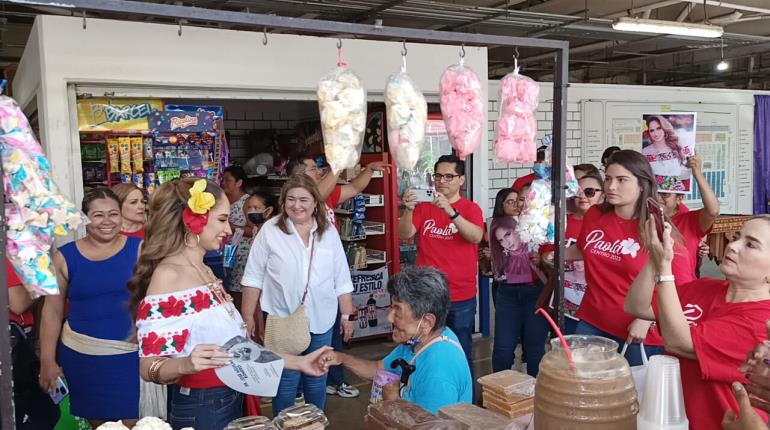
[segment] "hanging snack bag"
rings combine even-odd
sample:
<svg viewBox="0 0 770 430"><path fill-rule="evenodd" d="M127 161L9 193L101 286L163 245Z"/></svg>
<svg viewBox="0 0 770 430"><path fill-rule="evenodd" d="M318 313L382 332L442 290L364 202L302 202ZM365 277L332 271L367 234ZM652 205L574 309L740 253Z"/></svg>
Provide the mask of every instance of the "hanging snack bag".
<svg viewBox="0 0 770 430"><path fill-rule="evenodd" d="M536 161L536 142L537 128L536 111L539 101L539 84L528 77L519 74L517 67L513 72L508 74L500 81L499 92L500 107L498 120L496 124L495 152L498 158L505 163L528 163Z"/></svg>
<svg viewBox="0 0 770 430"><path fill-rule="evenodd" d="M465 67L461 59L460 64L448 67L441 76L439 88L440 92L440 105L449 138L459 158L463 160L474 151L480 144L485 123L485 109L481 83L477 74L472 69Z"/></svg>
<svg viewBox="0 0 770 430"><path fill-rule="evenodd" d="M362 83L358 76L348 68L340 66L333 70L319 81L317 92L325 150L326 159L335 174L345 169L357 165L360 157L366 125L367 106L366 101L366 93Z"/></svg>
<svg viewBox="0 0 770 430"><path fill-rule="evenodd" d="M385 100L388 131L388 140L391 153L400 169L413 170L422 152L425 139L425 127L427 119L427 103L423 95L403 68L400 72L390 76L385 89Z"/></svg>
<svg viewBox="0 0 770 430"><path fill-rule="evenodd" d="M144 162L143 158L144 154L143 147L143 137L130 137L130 148L132 164L134 173L144 173L143 161Z"/></svg>
<svg viewBox="0 0 770 430"><path fill-rule="evenodd" d="M152 160L153 158L153 140L151 137L147 137L143 139L144 157L144 159L148 160Z"/></svg>
<svg viewBox="0 0 770 430"><path fill-rule="evenodd" d="M130 175L132 172L131 166L130 149L130 137L118 137L118 143L120 158L120 173L124 175L126 174Z"/></svg>
<svg viewBox="0 0 770 430"><path fill-rule="evenodd" d="M107 147L110 163L110 173L120 173L120 165L119 150L118 139L114 137L107 138Z"/></svg>

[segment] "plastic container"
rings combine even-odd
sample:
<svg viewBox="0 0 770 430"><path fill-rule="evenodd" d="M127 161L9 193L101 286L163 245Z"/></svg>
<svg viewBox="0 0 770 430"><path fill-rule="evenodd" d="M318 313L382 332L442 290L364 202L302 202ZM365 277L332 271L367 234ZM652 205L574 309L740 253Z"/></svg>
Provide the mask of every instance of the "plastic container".
<svg viewBox="0 0 770 430"><path fill-rule="evenodd" d="M231 421L225 429L226 430L274 430L275 428L271 420L263 416L248 416Z"/></svg>
<svg viewBox="0 0 770 430"><path fill-rule="evenodd" d="M637 428L636 417L639 410L636 391L630 368L626 360L617 352L618 344L612 340L596 336L571 335L564 338L571 351L575 369L571 369L559 339L552 339L551 344L552 349L542 359L536 385L534 412L535 430L633 430Z"/></svg>
<svg viewBox="0 0 770 430"><path fill-rule="evenodd" d="M680 372L679 360L674 357L661 355L650 357L645 384L644 399L637 420L637 429L642 430L688 430L689 424L685 410Z"/></svg>
<svg viewBox="0 0 770 430"><path fill-rule="evenodd" d="M276 430L322 430L328 426L329 422L325 414L314 405L310 404L305 404L296 406L283 410L273 421Z"/></svg>

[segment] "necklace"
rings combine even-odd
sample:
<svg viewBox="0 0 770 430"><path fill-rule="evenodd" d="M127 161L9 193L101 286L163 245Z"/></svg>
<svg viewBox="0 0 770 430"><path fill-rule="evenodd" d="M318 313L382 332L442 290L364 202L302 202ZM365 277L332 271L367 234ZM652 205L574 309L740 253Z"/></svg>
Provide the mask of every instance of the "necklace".
<svg viewBox="0 0 770 430"><path fill-rule="evenodd" d="M216 297L217 301L223 304L228 314L231 318L235 319L235 314L237 311L234 306L232 297L225 291L224 291L220 281L209 271L207 273L197 265L192 262L184 253L180 253L189 265L196 269L199 276L212 294Z"/></svg>

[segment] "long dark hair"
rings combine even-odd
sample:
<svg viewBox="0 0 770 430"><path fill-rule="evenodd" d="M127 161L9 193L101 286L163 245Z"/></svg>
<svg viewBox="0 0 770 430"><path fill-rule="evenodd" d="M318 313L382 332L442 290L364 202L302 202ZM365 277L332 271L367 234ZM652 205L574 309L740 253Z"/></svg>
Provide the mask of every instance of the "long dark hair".
<svg viewBox="0 0 770 430"><path fill-rule="evenodd" d="M309 192L315 201L315 208L313 213L313 217L316 221L318 238L320 239L329 227L330 223L327 217L326 204L321 198L314 181L306 173L300 173L290 177L281 190L279 205L280 209L279 217L276 224L283 233L287 234L291 234L286 222L288 216L286 213L285 205L288 191L297 188L302 188Z"/></svg>
<svg viewBox="0 0 770 430"><path fill-rule="evenodd" d="M182 213L187 206L187 202L190 197L190 189L199 178L184 178L165 183L154 192L151 201L149 215L145 228L145 239L142 244L140 255L134 269L134 273L127 285L132 297L128 306L135 320L138 305L146 296L148 287L154 271L164 258L179 253L185 246L185 238L190 232L183 222ZM217 201L224 197L224 192L214 183L207 181L206 192L213 194Z"/></svg>
<svg viewBox="0 0 770 430"><path fill-rule="evenodd" d="M512 188L504 188L499 190L496 196L495 201L492 217L497 218L508 216L504 212L504 205L505 201L509 194L514 193L519 194Z"/></svg>
<svg viewBox="0 0 770 430"><path fill-rule="evenodd" d="M613 164L617 164L623 167L631 173L636 179L642 191L636 202L634 212L634 218L639 220L639 232L640 238L644 237L644 230L649 217L646 206L646 202L648 198L658 201L657 182L650 164L645 156L639 152L631 150L621 150L612 154L608 160L607 169ZM671 220L664 213L664 220L670 224L672 228L672 237L676 244L683 245L683 237ZM614 210L614 206L606 201L600 205L601 211L605 213Z"/></svg>

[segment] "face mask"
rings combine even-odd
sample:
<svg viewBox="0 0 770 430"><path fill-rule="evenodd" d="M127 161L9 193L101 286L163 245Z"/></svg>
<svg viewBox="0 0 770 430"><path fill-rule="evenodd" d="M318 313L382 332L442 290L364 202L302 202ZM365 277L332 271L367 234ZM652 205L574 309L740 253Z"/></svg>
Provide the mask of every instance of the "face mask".
<svg viewBox="0 0 770 430"><path fill-rule="evenodd" d="M418 325L414 333L405 343L408 346L413 350L422 343L421 339L417 336L420 330L420 328L423 318L421 317L420 321L419 319Z"/></svg>
<svg viewBox="0 0 770 430"><path fill-rule="evenodd" d="M263 223L264 221L264 213L253 212L247 214L248 219L252 224L259 225Z"/></svg>

